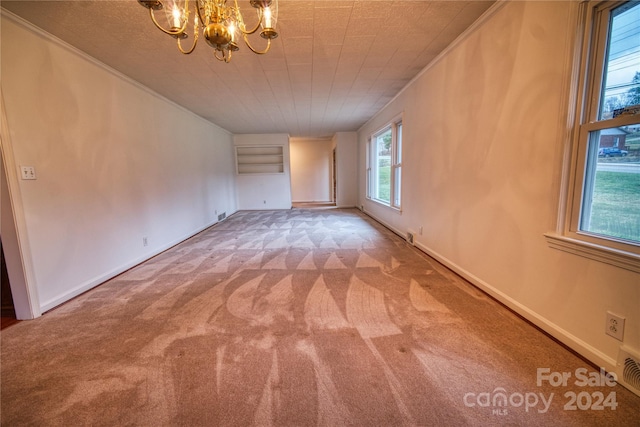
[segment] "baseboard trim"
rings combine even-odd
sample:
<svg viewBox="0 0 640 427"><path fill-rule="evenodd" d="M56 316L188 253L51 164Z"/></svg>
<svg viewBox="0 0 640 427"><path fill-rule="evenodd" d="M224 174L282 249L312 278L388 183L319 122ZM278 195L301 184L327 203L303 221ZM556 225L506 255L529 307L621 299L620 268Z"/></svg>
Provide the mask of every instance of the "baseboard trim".
<svg viewBox="0 0 640 427"><path fill-rule="evenodd" d="M514 312L587 360L609 372L616 372L617 360L609 356L572 334L537 313L471 273L427 246L416 241L415 247L436 260L506 307ZM368 212L364 211L364 213L404 239L404 234L395 228Z"/></svg>
<svg viewBox="0 0 640 427"><path fill-rule="evenodd" d="M207 224L191 232L184 236L157 248L130 262L116 268L102 275L98 276L83 283L59 297L41 304L40 309L43 314L47 311L51 310L64 303L94 288L119 275L154 257L179 244L205 230L223 221L214 220L216 221ZM228 218L236 213L237 210L226 216Z"/></svg>
<svg viewBox="0 0 640 427"><path fill-rule="evenodd" d="M401 232L401 231L393 226L392 226L383 220L374 215L370 212L365 209L361 210L364 214L370 217L383 226L396 234L400 237L404 239L406 238L406 233Z"/></svg>

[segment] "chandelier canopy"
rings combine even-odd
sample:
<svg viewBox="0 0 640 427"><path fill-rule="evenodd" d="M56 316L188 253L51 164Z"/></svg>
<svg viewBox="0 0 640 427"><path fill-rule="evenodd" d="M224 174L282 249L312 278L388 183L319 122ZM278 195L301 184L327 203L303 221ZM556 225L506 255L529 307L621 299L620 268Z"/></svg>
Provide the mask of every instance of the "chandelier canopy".
<svg viewBox="0 0 640 427"><path fill-rule="evenodd" d="M176 39L179 51L185 54L189 54L193 52L197 44L200 31L207 42L214 49L214 55L219 61L230 62L232 52L239 50L237 42L238 36L242 36L247 47L256 54L263 54L269 51L271 40L279 35L275 30L277 18L277 0L249 0L250 5L257 11L257 22L253 28L247 29L240 11L237 0L232 0L233 5L227 4L227 0L137 0L140 4L149 10L151 19L157 28ZM259 29L261 38L266 39L266 47L262 50L258 50L251 45L248 36L257 32ZM191 35L193 39L190 48L185 50L180 43ZM162 25L154 12L164 10L166 24ZM187 30L191 21L193 25L189 35Z"/></svg>

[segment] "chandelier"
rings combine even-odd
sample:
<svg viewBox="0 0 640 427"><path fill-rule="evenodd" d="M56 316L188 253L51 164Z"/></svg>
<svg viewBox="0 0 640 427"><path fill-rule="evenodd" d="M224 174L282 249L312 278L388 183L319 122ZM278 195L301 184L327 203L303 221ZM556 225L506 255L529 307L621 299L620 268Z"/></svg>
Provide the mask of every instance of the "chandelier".
<svg viewBox="0 0 640 427"><path fill-rule="evenodd" d="M250 4L257 11L257 22L253 28L247 29L240 11L237 0L232 0L233 5L228 5L226 0L137 0L140 4L149 10L151 19L157 28L176 39L178 48L183 54L189 54L193 52L197 44L201 27L203 37L214 50L215 59L229 63L233 52L239 50L237 42L238 36L242 36L247 47L256 54L264 54L268 52L272 40L279 35L275 30L277 15L277 0L249 0ZM266 40L266 47L262 50L258 50L250 44L248 36L256 33L260 29L260 37ZM189 38L188 28L189 22L193 22L192 33L193 41L188 49L183 49L182 40ZM156 17L155 11L163 10L167 24L162 25Z"/></svg>

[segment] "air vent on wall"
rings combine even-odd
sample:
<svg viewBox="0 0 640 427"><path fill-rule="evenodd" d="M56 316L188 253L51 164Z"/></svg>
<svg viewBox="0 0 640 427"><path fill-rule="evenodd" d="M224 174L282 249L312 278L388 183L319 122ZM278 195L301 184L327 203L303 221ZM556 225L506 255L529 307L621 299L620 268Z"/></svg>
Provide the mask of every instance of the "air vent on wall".
<svg viewBox="0 0 640 427"><path fill-rule="evenodd" d="M406 240L409 244L414 245L414 233L410 231L406 233Z"/></svg>
<svg viewBox="0 0 640 427"><path fill-rule="evenodd" d="M225 219L226 217L226 212L224 212L218 215L218 221L221 221Z"/></svg>
<svg viewBox="0 0 640 427"><path fill-rule="evenodd" d="M640 397L640 356L634 355L623 347L620 350L618 361L618 382L620 383Z"/></svg>

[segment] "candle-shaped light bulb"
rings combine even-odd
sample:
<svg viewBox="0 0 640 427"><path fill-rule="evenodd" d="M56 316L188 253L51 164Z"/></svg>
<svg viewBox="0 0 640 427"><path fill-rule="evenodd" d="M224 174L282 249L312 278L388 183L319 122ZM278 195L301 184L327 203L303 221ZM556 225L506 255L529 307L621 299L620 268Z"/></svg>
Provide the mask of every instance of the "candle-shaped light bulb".
<svg viewBox="0 0 640 427"><path fill-rule="evenodd" d="M173 22L173 27L176 28L181 28L182 26L180 20L181 22L181 12L179 8L174 4L172 12Z"/></svg>
<svg viewBox="0 0 640 427"><path fill-rule="evenodd" d="M234 24L233 22L229 24L228 29L228 30L231 35L231 42L235 42L235 35L236 29Z"/></svg>
<svg viewBox="0 0 640 427"><path fill-rule="evenodd" d="M264 10L264 27L266 28L270 28L272 27L271 16L271 11L270 7L265 7Z"/></svg>

